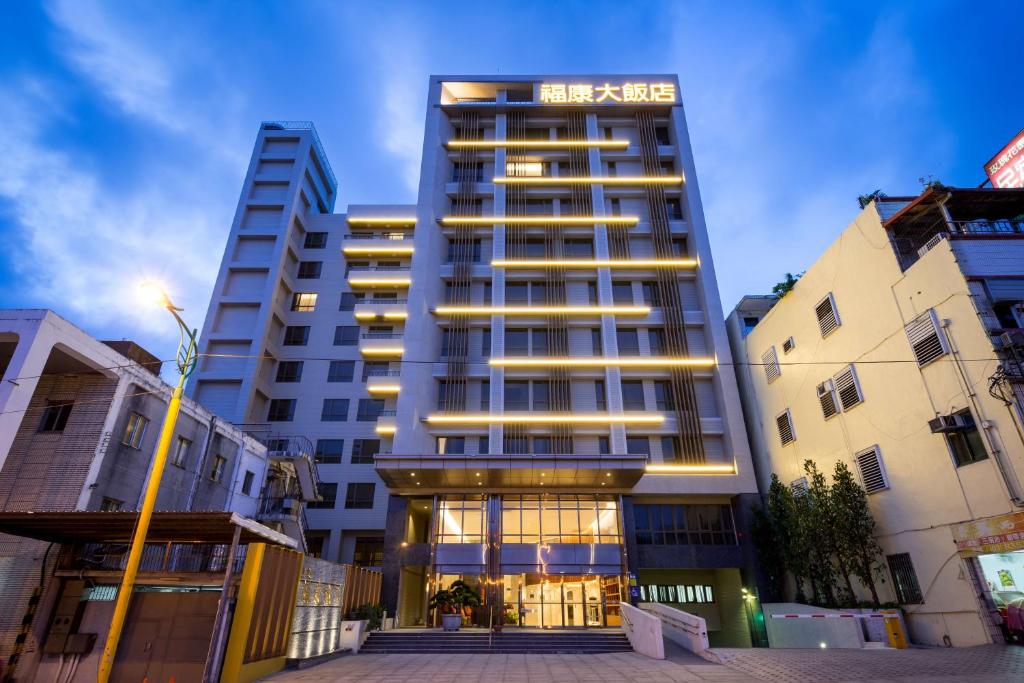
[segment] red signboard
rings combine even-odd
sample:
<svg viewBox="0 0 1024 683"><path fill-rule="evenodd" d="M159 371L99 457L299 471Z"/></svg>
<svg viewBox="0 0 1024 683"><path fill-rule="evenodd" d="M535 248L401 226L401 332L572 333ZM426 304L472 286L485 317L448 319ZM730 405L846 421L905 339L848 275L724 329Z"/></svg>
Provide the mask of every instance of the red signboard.
<svg viewBox="0 0 1024 683"><path fill-rule="evenodd" d="M985 169L994 188L1024 188L1024 129L990 161L986 164Z"/></svg>

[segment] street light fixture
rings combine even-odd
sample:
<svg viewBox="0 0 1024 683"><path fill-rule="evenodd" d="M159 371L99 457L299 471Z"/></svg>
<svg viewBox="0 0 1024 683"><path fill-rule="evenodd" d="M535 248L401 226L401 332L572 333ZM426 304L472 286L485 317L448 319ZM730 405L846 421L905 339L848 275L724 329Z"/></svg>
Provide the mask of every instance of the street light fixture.
<svg viewBox="0 0 1024 683"><path fill-rule="evenodd" d="M146 489L132 541L122 581L117 593L113 616L99 666L97 683L107 683L111 675L116 652L123 629L157 496L180 407L185 382L195 369L197 360L197 329L189 328L179 314L183 309L176 307L163 289L155 282L148 281L141 284L139 293L149 302L166 309L174 318L178 325L180 337L176 358L179 379L168 404Z"/></svg>

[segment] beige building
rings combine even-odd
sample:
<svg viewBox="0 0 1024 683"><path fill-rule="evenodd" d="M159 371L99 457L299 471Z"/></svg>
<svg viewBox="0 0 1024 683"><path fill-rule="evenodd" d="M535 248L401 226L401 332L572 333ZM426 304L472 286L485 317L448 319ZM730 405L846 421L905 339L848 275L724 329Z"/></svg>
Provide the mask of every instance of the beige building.
<svg viewBox="0 0 1024 683"><path fill-rule="evenodd" d="M747 362L737 367L761 487L773 472L796 489L803 485L802 462L811 458L826 473L845 460L867 491L885 557L884 598L902 602L913 642L962 646L1001 640L999 605L1024 593L1024 447L1021 423L1022 376L1018 362L1024 319L1024 191L934 188L915 198L885 198L869 204L806 272L793 290L771 308L763 299L745 298L730 317L728 327L736 358Z"/></svg>

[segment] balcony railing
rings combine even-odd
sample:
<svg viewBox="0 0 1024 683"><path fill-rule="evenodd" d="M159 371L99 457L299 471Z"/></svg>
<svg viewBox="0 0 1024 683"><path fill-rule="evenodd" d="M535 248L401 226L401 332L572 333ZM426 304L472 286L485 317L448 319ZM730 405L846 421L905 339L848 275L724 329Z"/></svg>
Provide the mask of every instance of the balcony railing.
<svg viewBox="0 0 1024 683"><path fill-rule="evenodd" d="M404 335L401 333L363 333L361 336L362 339L373 340L385 340L402 339Z"/></svg>
<svg viewBox="0 0 1024 683"><path fill-rule="evenodd" d="M385 233L354 233L343 236L343 241L374 240L387 240L400 241L412 239L410 234L406 232L389 232Z"/></svg>
<svg viewBox="0 0 1024 683"><path fill-rule="evenodd" d="M348 270L349 273L354 272L383 272L406 271L410 271L410 266L350 266Z"/></svg>
<svg viewBox="0 0 1024 683"><path fill-rule="evenodd" d="M948 223L953 234L969 236L982 235L1019 235L1024 234L1024 221L1003 219L997 220L976 219L969 221L949 221Z"/></svg>
<svg viewBox="0 0 1024 683"><path fill-rule="evenodd" d="M178 573L224 573L230 546L225 544L191 543L145 543L139 567L139 572ZM123 571L126 565L130 546L125 543L84 543L66 546L62 550L58 564L58 570L73 571ZM244 564L247 546L237 547L233 572L240 572Z"/></svg>
<svg viewBox="0 0 1024 683"><path fill-rule="evenodd" d="M366 372L366 378L375 377L400 377L401 371L399 370L370 370Z"/></svg>

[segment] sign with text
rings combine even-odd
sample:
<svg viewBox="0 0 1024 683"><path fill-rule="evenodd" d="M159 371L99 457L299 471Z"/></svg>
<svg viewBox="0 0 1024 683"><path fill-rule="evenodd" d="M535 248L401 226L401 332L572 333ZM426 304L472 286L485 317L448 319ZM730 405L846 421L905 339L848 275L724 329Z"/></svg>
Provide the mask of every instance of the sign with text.
<svg viewBox="0 0 1024 683"><path fill-rule="evenodd" d="M976 556L984 554L1013 552L1024 549L1024 512L1015 512L983 519L952 525L951 529L954 541L959 552L964 556Z"/></svg>
<svg viewBox="0 0 1024 683"><path fill-rule="evenodd" d="M1024 129L990 161L985 166L986 172L994 188L1024 188Z"/></svg>
<svg viewBox="0 0 1024 683"><path fill-rule="evenodd" d="M677 100L677 91L675 83L663 82L627 82L614 84L606 82L601 84L587 83L541 83L540 88L540 103L545 104L607 104L628 103L675 104Z"/></svg>

